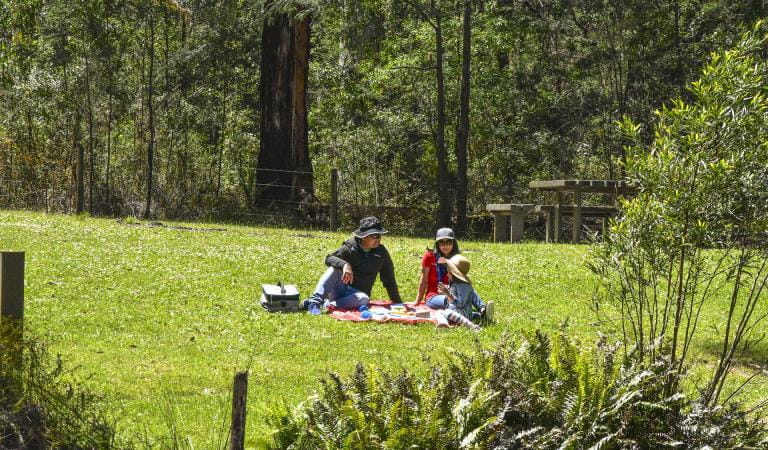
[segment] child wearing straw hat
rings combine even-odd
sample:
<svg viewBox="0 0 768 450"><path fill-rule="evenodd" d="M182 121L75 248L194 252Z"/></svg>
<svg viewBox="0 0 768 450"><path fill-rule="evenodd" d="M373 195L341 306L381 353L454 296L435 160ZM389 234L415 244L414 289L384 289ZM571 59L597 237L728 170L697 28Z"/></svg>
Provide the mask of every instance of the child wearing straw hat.
<svg viewBox="0 0 768 450"><path fill-rule="evenodd" d="M462 254L457 254L447 260L449 285L440 283L437 290L445 296L448 306L443 315L444 321L438 318L438 327L444 327L451 323L458 323L474 330L478 330L479 326L474 323L471 319L483 319L487 321L493 321L494 304L491 300L485 304L472 285L468 273L470 269L470 263Z"/></svg>

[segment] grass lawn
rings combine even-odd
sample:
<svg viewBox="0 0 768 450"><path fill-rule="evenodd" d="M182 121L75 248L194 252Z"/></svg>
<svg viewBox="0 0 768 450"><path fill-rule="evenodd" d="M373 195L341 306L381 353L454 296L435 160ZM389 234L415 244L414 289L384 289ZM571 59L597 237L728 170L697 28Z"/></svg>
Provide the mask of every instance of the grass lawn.
<svg viewBox="0 0 768 450"><path fill-rule="evenodd" d="M497 323L476 334L464 329L438 330L432 327L340 322L326 316L314 317L303 314L269 314L259 306L260 285L280 280L297 285L303 298L309 295L324 267L324 256L337 248L349 234L227 225L165 223L166 228L101 219L2 210L0 214L0 250L26 251L26 328L50 343L52 352L61 354L66 366L93 391L104 393L113 414L118 418L118 433L138 447L168 443L174 426L178 437L197 448L221 447L229 424L231 383L235 372L249 368L247 446L256 448L270 433L263 420L270 408L282 401L296 405L319 387L317 380L331 370L348 375L357 362L426 373L425 354L439 360L452 350L468 350L478 344L489 347L502 338L538 328L551 332L567 319L571 332L591 342L599 331L611 335L611 323L598 320L590 306L596 282L584 263L588 255L588 246L461 242L462 251L472 263L471 276L482 298L497 301ZM386 235L383 242L393 257L402 297L415 298L421 256L430 239ZM722 309L715 305L705 311L695 353L700 362L691 382L708 367ZM746 394L747 402L768 394L768 384L763 377ZM752 356L752 362L764 364L768 352L764 344ZM377 282L372 298L387 298L383 287Z"/></svg>

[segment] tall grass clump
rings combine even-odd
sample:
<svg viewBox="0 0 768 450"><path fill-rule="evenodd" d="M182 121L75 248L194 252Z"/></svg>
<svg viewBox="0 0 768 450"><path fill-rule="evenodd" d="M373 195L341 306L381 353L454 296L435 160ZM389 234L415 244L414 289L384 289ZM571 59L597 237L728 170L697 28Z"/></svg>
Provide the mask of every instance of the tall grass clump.
<svg viewBox="0 0 768 450"><path fill-rule="evenodd" d="M348 379L334 374L323 380L321 392L295 408L284 406L275 411L268 422L274 430L272 448L368 448L372 449L439 448L651 448L712 446L716 448L761 446L767 443L764 426L738 409L711 409L691 403L681 392L665 393L665 382L675 369L662 357L647 366L634 354L624 355L618 345L610 346L601 341L591 349L580 350L580 345L561 333L552 338L537 332L517 345L506 339L494 350L477 350L472 354L447 355L441 364L435 364L428 378L418 379L407 371L394 374L379 368L364 368L361 364Z"/></svg>
<svg viewBox="0 0 768 450"><path fill-rule="evenodd" d="M686 367L704 308L723 308L722 320L714 325L721 330L716 340L715 362L701 392L702 403L710 408L726 403L734 395L725 395L724 388L729 374L760 340L768 312L765 289L768 279L768 143L768 60L768 27L759 21L733 49L713 54L699 80L690 85L691 103L676 100L658 112L652 139L649 144L640 127L627 119L622 126L629 142L625 168L627 178L639 188L640 194L622 204L623 216L613 224L610 236L594 249L593 269L601 277L603 289L599 302L619 312L626 346L636 346L641 357L649 364L657 360L660 348L666 348L667 365L678 373ZM666 386L667 395L676 390L680 376L671 376Z"/></svg>
<svg viewBox="0 0 768 450"><path fill-rule="evenodd" d="M0 392L0 448L41 448L92 449L114 448L116 444L113 424L106 416L99 397L77 386L65 369L60 357L53 358L47 351L45 344L41 341L27 336L22 343L13 337L16 331L5 325L0 328L0 379L3 388Z"/></svg>

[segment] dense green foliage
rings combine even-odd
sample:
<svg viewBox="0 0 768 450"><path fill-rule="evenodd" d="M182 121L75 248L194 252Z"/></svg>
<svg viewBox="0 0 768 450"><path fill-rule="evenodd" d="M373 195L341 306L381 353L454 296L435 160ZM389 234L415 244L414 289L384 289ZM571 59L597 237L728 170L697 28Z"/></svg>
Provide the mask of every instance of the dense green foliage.
<svg viewBox="0 0 768 450"><path fill-rule="evenodd" d="M701 309L719 294L729 297L729 310L719 325L722 337L717 354L718 360L704 393L704 403L718 405L725 379L737 361L762 339L762 324L768 314L764 289L768 281L768 243L766 239L768 220L768 145L764 137L768 134L768 84L768 62L764 57L768 43L768 31L761 21L733 49L713 54L700 79L691 85L692 102L677 101L659 111L652 143L647 147L642 144L638 126L627 120L624 127L630 142L626 167L627 177L640 187L641 194L623 204L624 214L614 227L605 245L596 248L597 269L607 289L604 301L616 303L621 312L628 344L637 343L650 359L661 344L670 346L670 363L683 367L699 323Z"/></svg>
<svg viewBox="0 0 768 450"><path fill-rule="evenodd" d="M264 18L262 1L221 1L97 0L73 3L61 0L12 0L0 7L0 204L68 211L75 206L77 167L83 167L85 208L96 213L138 214L144 202L150 128L157 128L153 165L154 213L159 217L203 217L231 215L257 220L250 201L259 189L254 172L259 144L259 97L260 32ZM622 156L622 138L612 124L626 114L643 123L649 121L654 110L676 95L688 96L683 87L694 77L709 52L734 42L741 26L765 14L763 3L749 0L575 1L554 0L522 2L484 0L473 3L469 176L469 214L481 212L487 202L528 197L527 182L534 177L618 177L621 172L612 159ZM435 154L436 95L433 12L426 1L338 1L313 1L309 98L310 144L318 197L327 202L329 169L340 168L343 204L419 206L430 219L436 208L437 172ZM445 55L446 138L450 171L456 170L453 152L459 100L462 1L442 0L435 3L441 13Z"/></svg>
<svg viewBox="0 0 768 450"><path fill-rule="evenodd" d="M0 447L37 449L50 448L81 449L112 448L116 441L113 422L107 417L102 400L72 380L72 374L66 371L60 358L53 358L48 352L45 344L27 335L23 344L12 338L12 330L6 325L0 335L0 382L7 391L0 391Z"/></svg>
<svg viewBox="0 0 768 450"><path fill-rule="evenodd" d="M270 421L275 428L273 448L286 449L342 448L346 449L467 448L694 448L760 448L768 443L768 432L758 418L737 408L708 410L692 403L681 392L665 393L666 380L677 371L661 356L648 367L631 355L625 358L614 348L601 343L591 350L580 350L581 346L561 333L551 339L539 332L517 345L507 338L493 351L478 351L471 355L453 354L442 364L436 364L428 377L420 378L407 371L398 374L375 368L366 370L361 364L347 381L335 374L322 381L323 391L300 407L275 414Z"/></svg>

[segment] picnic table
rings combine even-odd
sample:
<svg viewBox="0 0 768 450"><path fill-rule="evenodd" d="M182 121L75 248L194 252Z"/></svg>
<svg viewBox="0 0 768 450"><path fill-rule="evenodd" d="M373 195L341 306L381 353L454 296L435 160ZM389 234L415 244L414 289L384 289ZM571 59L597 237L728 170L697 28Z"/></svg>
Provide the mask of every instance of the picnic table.
<svg viewBox="0 0 768 450"><path fill-rule="evenodd" d="M602 220L603 231L605 232L607 219L614 216L618 213L615 200L617 196L631 195L637 192L635 188L623 181L611 180L587 180L564 179L560 180L539 180L530 182L529 187L534 190L555 192L555 204L516 203L502 204L487 204L485 209L494 215L494 241L499 242L506 241L517 242L522 240L526 215L531 214L545 215L546 219L546 242L561 242L562 217L569 216L573 218L573 242L578 243L583 218L594 218ZM591 194L593 193L612 194L613 198L611 205L600 205L586 206L582 205L582 194ZM565 204L564 198L567 194L572 199L572 203Z"/></svg>
<svg viewBox="0 0 768 450"><path fill-rule="evenodd" d="M573 217L572 241L578 244L583 215L602 218L604 225L606 219L618 213L615 203L615 197L636 194L636 188L624 181L614 180L590 180L562 179L560 180L538 180L529 182L529 187L534 190L555 192L555 204L550 207L538 208L539 212L547 212L547 240L550 241L550 232L555 243L561 241L562 218L565 214ZM582 196L586 193L600 193L613 195L613 205L595 206L582 206ZM572 204L564 204L563 197L568 194L572 199Z"/></svg>

